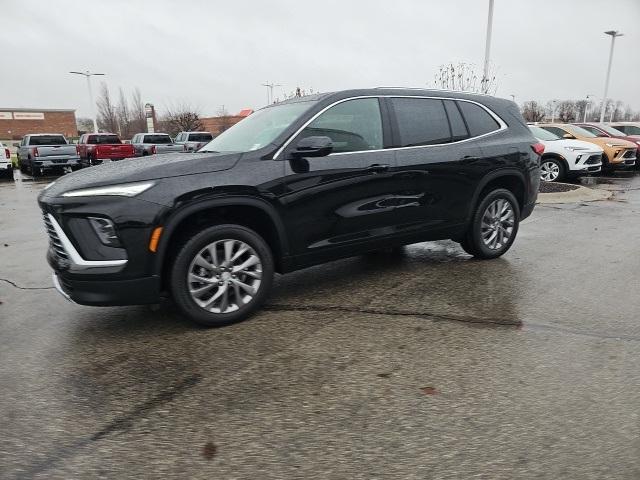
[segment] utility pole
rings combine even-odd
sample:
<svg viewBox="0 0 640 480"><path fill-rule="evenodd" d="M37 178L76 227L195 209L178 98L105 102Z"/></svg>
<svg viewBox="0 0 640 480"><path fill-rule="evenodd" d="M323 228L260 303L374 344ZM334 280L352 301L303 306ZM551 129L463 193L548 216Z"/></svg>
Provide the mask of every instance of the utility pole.
<svg viewBox="0 0 640 480"><path fill-rule="evenodd" d="M589 99L593 97L594 97L594 95L588 94L586 97L586 101L583 119L583 123L586 123L587 119L587 115L590 103Z"/></svg>
<svg viewBox="0 0 640 480"><path fill-rule="evenodd" d="M93 73L87 70L86 72L82 72L74 71L68 73L82 75L86 77L89 96L92 116L94 131L94 133L98 133L98 130L96 114L96 107L93 98L91 80L91 76L104 76L104 73Z"/></svg>
<svg viewBox="0 0 640 480"><path fill-rule="evenodd" d="M556 100L552 100L552 105L551 110L552 108L551 114L552 118L551 119L551 123L555 123L555 108L558 101Z"/></svg>
<svg viewBox="0 0 640 480"><path fill-rule="evenodd" d="M492 26L493 16L494 0L489 0L489 8L486 34L485 53L483 73L483 77L481 83L481 87L482 93L488 93L489 79L489 71L490 53L492 33Z"/></svg>
<svg viewBox="0 0 640 480"><path fill-rule="evenodd" d="M605 83L604 94L602 100L600 119L600 123L604 123L605 112L607 103L607 99L609 83L612 64L612 61L616 37L623 36L623 34L618 31L611 30L603 33L611 36L611 43L609 57L608 65Z"/></svg>
<svg viewBox="0 0 640 480"><path fill-rule="evenodd" d="M261 85L267 87L267 104L270 105L273 101L273 91L274 87L278 87L283 85L279 84L270 83L267 82Z"/></svg>

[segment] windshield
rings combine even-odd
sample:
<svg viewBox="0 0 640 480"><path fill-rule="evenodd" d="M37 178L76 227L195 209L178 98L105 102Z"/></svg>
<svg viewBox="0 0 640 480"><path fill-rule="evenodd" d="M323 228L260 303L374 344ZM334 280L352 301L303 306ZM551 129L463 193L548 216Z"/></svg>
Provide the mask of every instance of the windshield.
<svg viewBox="0 0 640 480"><path fill-rule="evenodd" d="M595 138L598 136L583 128L573 125L563 125L564 128L568 131L577 136L588 138Z"/></svg>
<svg viewBox="0 0 640 480"><path fill-rule="evenodd" d="M66 145L67 143L66 139L61 135L40 135L36 136L32 136L29 141L29 145L39 146L54 145Z"/></svg>
<svg viewBox="0 0 640 480"><path fill-rule="evenodd" d="M610 135L615 136L625 136L625 133L612 127L605 125L600 125L597 127L606 132Z"/></svg>
<svg viewBox="0 0 640 480"><path fill-rule="evenodd" d="M122 143L119 138L115 135L93 135L88 138L87 144L92 144L120 144Z"/></svg>
<svg viewBox="0 0 640 480"><path fill-rule="evenodd" d="M626 135L640 135L640 127L633 125L625 125L617 128L624 128L624 131Z"/></svg>
<svg viewBox="0 0 640 480"><path fill-rule="evenodd" d="M301 114L312 106L314 102L306 101L272 106L259 110L222 133L202 148L199 152L245 152L259 149L270 143L298 118Z"/></svg>
<svg viewBox="0 0 640 480"><path fill-rule="evenodd" d="M547 141L552 141L561 139L562 138L544 129L536 126L529 126L530 129L533 135L540 140Z"/></svg>
<svg viewBox="0 0 640 480"><path fill-rule="evenodd" d="M188 141L199 142L207 142L211 141L213 137L212 134L208 133L198 133L194 134L189 134L188 139Z"/></svg>
<svg viewBox="0 0 640 480"><path fill-rule="evenodd" d="M165 134L166 135L145 135L144 139L144 143L155 144L171 144L172 140L170 136Z"/></svg>

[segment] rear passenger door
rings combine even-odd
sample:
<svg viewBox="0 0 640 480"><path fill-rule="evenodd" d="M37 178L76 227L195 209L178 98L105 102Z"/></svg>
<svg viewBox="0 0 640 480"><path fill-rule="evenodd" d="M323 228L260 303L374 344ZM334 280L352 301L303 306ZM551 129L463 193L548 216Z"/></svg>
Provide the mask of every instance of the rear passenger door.
<svg viewBox="0 0 640 480"><path fill-rule="evenodd" d="M387 100L394 119L393 126L397 168L405 190L406 202L396 212L402 223L413 223L417 228L434 233L441 228L445 229L464 222L474 191L481 162L481 151L477 143L472 139L458 103L451 99L412 97L392 97Z"/></svg>

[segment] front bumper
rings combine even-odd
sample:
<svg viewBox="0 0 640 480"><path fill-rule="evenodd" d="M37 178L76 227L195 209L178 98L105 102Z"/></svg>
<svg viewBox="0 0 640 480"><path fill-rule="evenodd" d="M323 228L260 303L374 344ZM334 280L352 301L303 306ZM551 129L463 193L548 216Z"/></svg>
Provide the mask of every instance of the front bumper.
<svg viewBox="0 0 640 480"><path fill-rule="evenodd" d="M98 278L90 280L75 280L59 272L53 274L53 282L56 289L63 297L74 303L91 306L116 306L133 305L154 304L160 301L161 280L159 276L154 276L128 280L102 280Z"/></svg>

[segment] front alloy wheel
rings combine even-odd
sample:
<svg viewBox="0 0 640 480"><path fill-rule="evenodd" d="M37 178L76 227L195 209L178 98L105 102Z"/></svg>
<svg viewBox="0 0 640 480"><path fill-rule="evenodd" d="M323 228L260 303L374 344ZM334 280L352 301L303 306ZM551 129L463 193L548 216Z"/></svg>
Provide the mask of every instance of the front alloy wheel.
<svg viewBox="0 0 640 480"><path fill-rule="evenodd" d="M274 264L271 250L262 237L252 230L240 225L217 225L203 230L197 233L180 247L171 270L171 293L178 307L190 318L200 324L207 326L220 326L230 324L244 319L259 307L266 297L271 286L274 273Z"/></svg>
<svg viewBox="0 0 640 480"><path fill-rule="evenodd" d="M560 181L563 175L563 167L560 163L553 159L547 159L542 162L540 169L541 180L547 182L553 182Z"/></svg>

